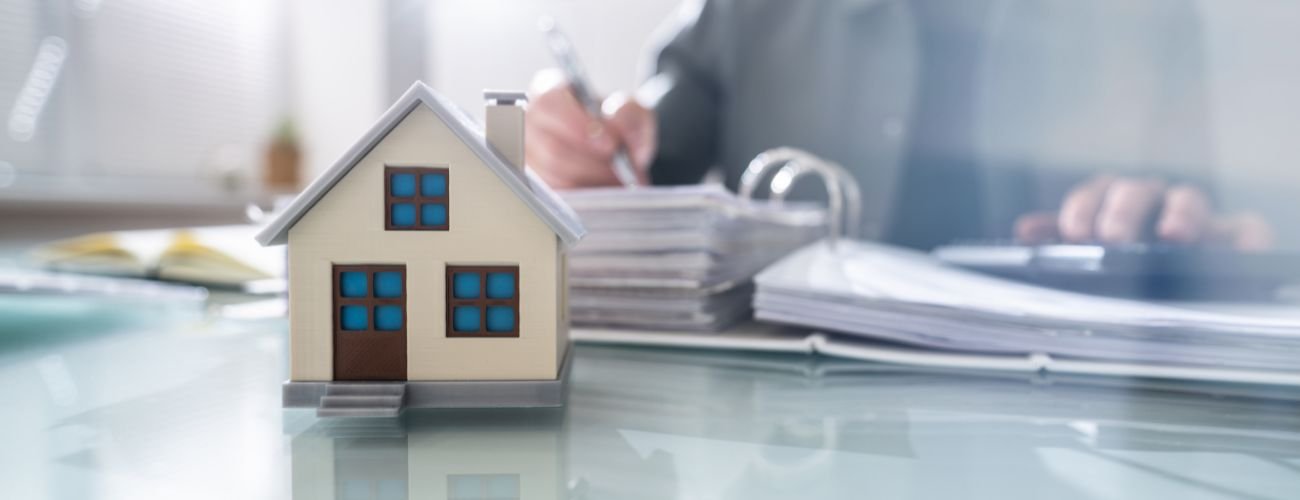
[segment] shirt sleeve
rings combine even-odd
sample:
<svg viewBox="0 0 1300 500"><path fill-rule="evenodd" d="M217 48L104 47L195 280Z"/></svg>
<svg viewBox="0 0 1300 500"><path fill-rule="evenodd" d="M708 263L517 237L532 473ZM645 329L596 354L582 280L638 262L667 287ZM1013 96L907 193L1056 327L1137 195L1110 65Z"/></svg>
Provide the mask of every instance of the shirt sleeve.
<svg viewBox="0 0 1300 500"><path fill-rule="evenodd" d="M1220 199L1217 170L1219 166L1212 126L1205 47L1205 35L1201 21L1202 13L1196 5L1172 0L1158 12L1159 19L1166 23L1151 58L1164 64L1160 89L1151 106L1150 135L1145 160L1173 183L1189 184L1199 188L1216 203Z"/></svg>
<svg viewBox="0 0 1300 500"><path fill-rule="evenodd" d="M652 75L638 92L642 102L655 110L658 120L658 149L649 171L652 184L687 184L699 182L717 162L721 123L720 112L724 98L721 76L730 39L729 26L724 24L727 6L724 0L687 1L682 11L665 26L665 35L659 39L648 69Z"/></svg>

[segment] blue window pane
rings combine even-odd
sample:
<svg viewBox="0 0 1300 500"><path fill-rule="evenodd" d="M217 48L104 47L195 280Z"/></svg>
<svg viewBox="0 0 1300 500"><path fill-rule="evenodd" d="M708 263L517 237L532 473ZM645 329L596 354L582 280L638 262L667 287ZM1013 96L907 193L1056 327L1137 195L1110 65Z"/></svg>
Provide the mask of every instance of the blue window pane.
<svg viewBox="0 0 1300 500"><path fill-rule="evenodd" d="M480 308L471 306L454 307L453 318L453 327L455 331L462 332L477 332L480 328Z"/></svg>
<svg viewBox="0 0 1300 500"><path fill-rule="evenodd" d="M399 227L411 227L415 225L416 217L415 205L410 203L397 203L392 205L391 214L392 225Z"/></svg>
<svg viewBox="0 0 1300 500"><path fill-rule="evenodd" d="M343 485L341 498L344 500L365 500L371 498L371 482L367 480L345 479Z"/></svg>
<svg viewBox="0 0 1300 500"><path fill-rule="evenodd" d="M395 298L400 297L403 289L402 276L400 272L391 271L375 273L374 297L383 298Z"/></svg>
<svg viewBox="0 0 1300 500"><path fill-rule="evenodd" d="M480 281L480 274L470 272L468 273L455 273L453 279L453 297L461 299L472 299L479 298L481 286Z"/></svg>
<svg viewBox="0 0 1300 500"><path fill-rule="evenodd" d="M455 499L468 499L479 498L483 495L480 477L476 475L448 475L450 498Z"/></svg>
<svg viewBox="0 0 1300 500"><path fill-rule="evenodd" d="M404 500L408 499L407 482L404 480L380 480L378 484L378 491L377 500ZM519 498L517 494L514 498ZM502 498L509 498L507 497L499 497Z"/></svg>
<svg viewBox="0 0 1300 500"><path fill-rule="evenodd" d="M342 329L348 331L363 331L368 329L368 312L366 306L354 305L342 306L340 313L340 321Z"/></svg>
<svg viewBox="0 0 1300 500"><path fill-rule="evenodd" d="M519 475L511 474L495 474L487 477L487 498L520 498L521 494L519 480Z"/></svg>
<svg viewBox="0 0 1300 500"><path fill-rule="evenodd" d="M445 174L424 174L421 180L421 194L426 197L443 196L447 196L447 178Z"/></svg>
<svg viewBox="0 0 1300 500"><path fill-rule="evenodd" d="M515 314L513 308L508 306L489 306L487 309L487 329L491 332L509 332L514 330L515 326Z"/></svg>
<svg viewBox="0 0 1300 500"><path fill-rule="evenodd" d="M403 316L402 307L395 305L381 305L375 307L375 329L382 331L397 331L401 330L403 322Z"/></svg>
<svg viewBox="0 0 1300 500"><path fill-rule="evenodd" d="M369 296L369 288L367 276L366 272L354 272L350 271L340 273L340 293L342 297L355 298L363 298Z"/></svg>
<svg viewBox="0 0 1300 500"><path fill-rule="evenodd" d="M513 298L515 294L515 281L513 273L499 273L488 273L487 278L487 297L495 299L506 299Z"/></svg>
<svg viewBox="0 0 1300 500"><path fill-rule="evenodd" d="M391 175L391 183L390 187L392 196L401 197L410 197L415 195L416 183L415 174L411 173L400 173Z"/></svg>
<svg viewBox="0 0 1300 500"><path fill-rule="evenodd" d="M445 204L437 203L421 204L421 224L427 226L441 226L447 224L447 209Z"/></svg>

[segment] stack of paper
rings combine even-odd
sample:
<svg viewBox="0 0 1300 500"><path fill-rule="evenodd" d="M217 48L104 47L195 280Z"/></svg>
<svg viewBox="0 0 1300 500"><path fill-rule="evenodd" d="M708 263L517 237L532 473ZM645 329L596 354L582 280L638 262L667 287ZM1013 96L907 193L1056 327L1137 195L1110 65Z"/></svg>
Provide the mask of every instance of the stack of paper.
<svg viewBox="0 0 1300 500"><path fill-rule="evenodd" d="M648 326L681 330L716 330L749 315L753 275L781 256L824 235L825 210L809 205L743 201L716 184L665 188L601 189L566 192L564 199L581 217L589 233L570 253L570 317L575 324L623 327Z"/></svg>
<svg viewBox="0 0 1300 500"><path fill-rule="evenodd" d="M1218 313L1131 300L1107 298L1055 290L994 278L942 265L926 254L873 244L843 240L833 248L824 242L811 245L777 262L758 276L755 308L758 319L855 335L945 352L1000 354L1030 354L1046 365L1052 361L1099 360L1149 366L1213 367L1286 372L1300 372L1300 319Z"/></svg>

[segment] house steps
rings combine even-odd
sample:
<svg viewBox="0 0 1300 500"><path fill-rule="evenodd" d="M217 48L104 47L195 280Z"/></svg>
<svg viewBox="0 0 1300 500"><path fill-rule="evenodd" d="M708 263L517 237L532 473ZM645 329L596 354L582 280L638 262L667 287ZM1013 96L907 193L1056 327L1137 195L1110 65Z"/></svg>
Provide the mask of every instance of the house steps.
<svg viewBox="0 0 1300 500"><path fill-rule="evenodd" d="M355 417L386 418L397 417L402 412L405 402L406 386L403 382L391 383L377 382L373 383L357 382L331 383L327 388L326 393L321 399L317 411L317 417Z"/></svg>

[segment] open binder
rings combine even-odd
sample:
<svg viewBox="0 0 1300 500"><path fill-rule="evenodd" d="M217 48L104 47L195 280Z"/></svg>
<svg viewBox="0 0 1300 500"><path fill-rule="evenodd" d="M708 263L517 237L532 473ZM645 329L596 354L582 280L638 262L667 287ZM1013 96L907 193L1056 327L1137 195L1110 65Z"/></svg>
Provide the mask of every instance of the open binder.
<svg viewBox="0 0 1300 500"><path fill-rule="evenodd" d="M786 187L797 177L813 173L828 183L831 235L775 262L756 277L755 315L758 320L785 327L748 323L715 335L590 329L573 332L578 341L698 348L807 353L916 366L1300 386L1300 316L1293 309L1274 311L1293 315L1247 315L1066 292L986 276L946 266L927 254L852 239L859 203L855 186L843 168L795 150L779 150L758 156L742 179L742 197L752 196L758 183L776 168ZM783 190L772 189L778 200Z"/></svg>

